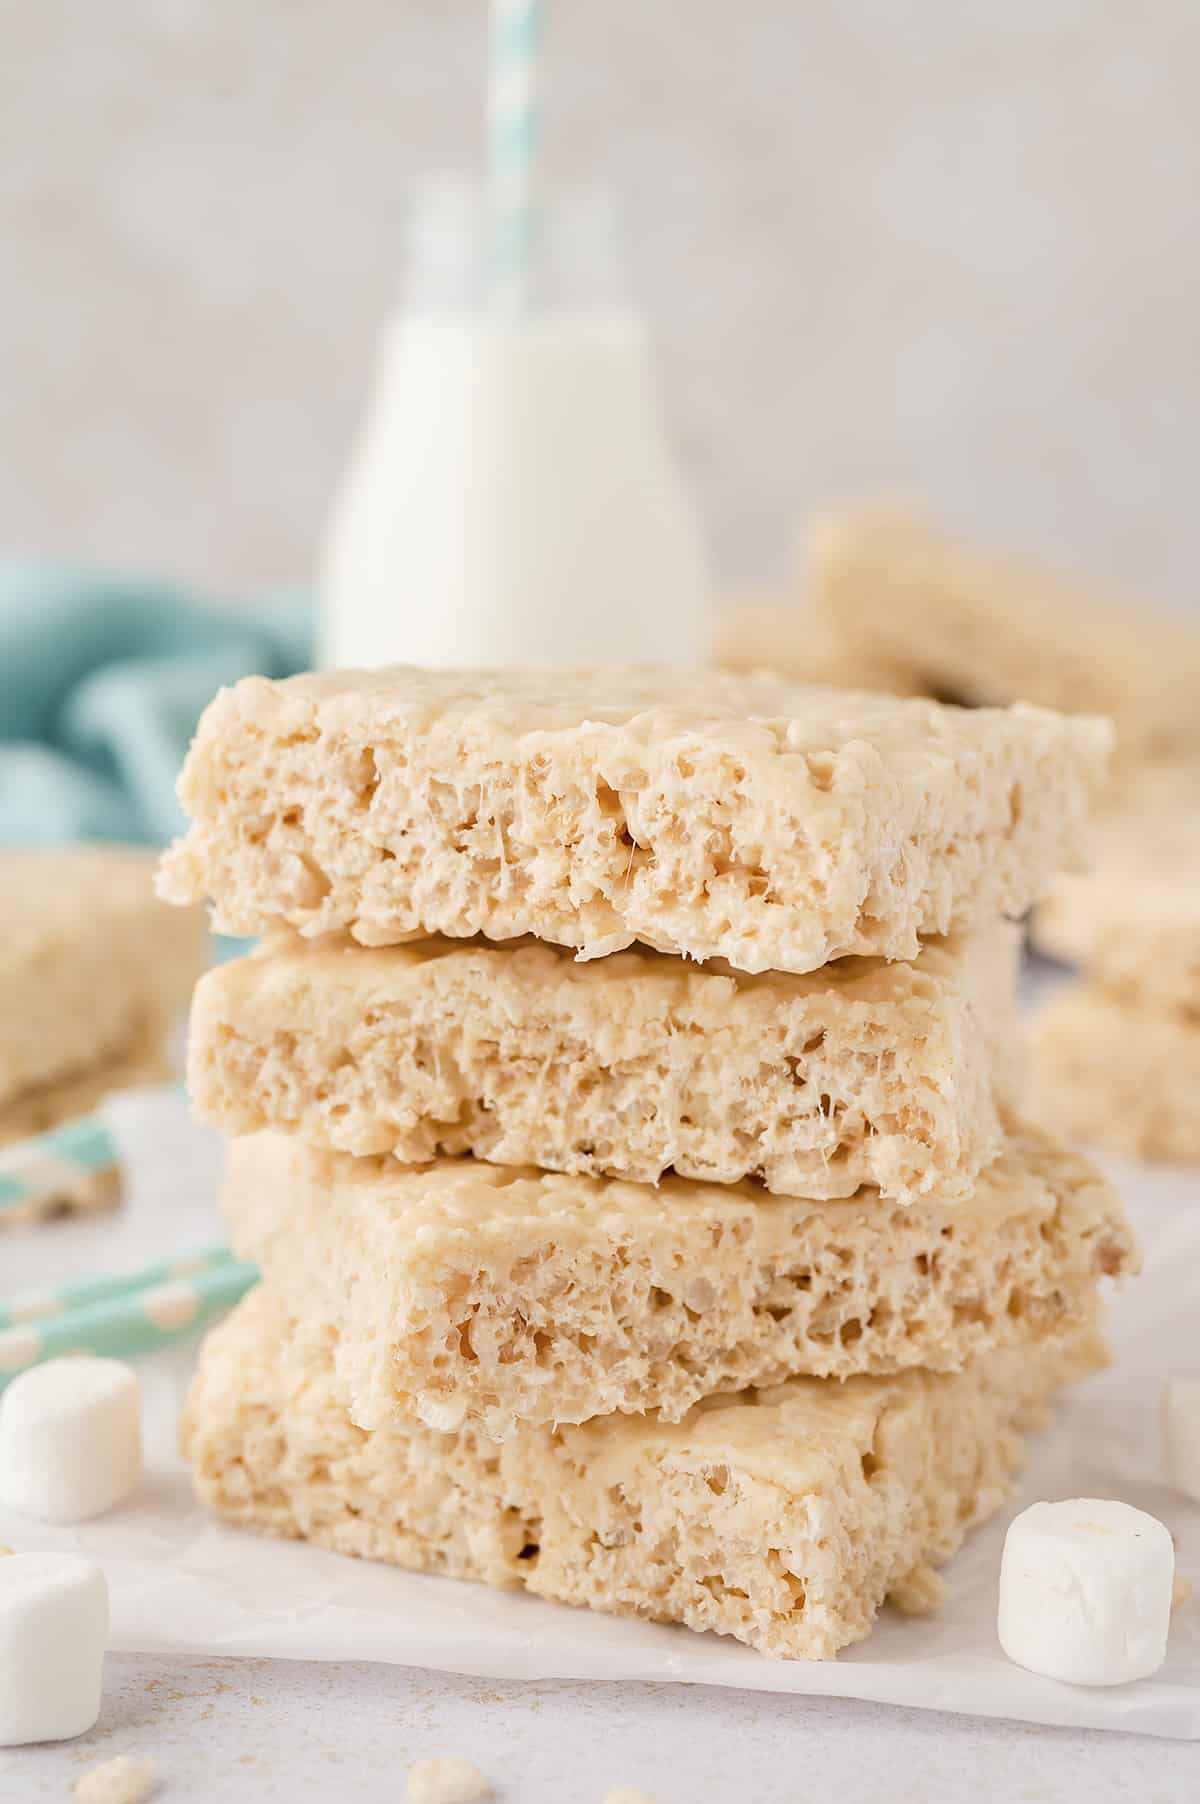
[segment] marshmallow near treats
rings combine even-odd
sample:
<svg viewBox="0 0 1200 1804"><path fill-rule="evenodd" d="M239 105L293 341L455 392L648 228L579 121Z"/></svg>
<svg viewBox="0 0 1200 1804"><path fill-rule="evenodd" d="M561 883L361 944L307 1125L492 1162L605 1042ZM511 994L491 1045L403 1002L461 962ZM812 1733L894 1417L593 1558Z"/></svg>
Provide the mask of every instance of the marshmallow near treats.
<svg viewBox="0 0 1200 1804"><path fill-rule="evenodd" d="M14 1378L0 1398L0 1491L9 1505L32 1518L55 1523L75 1523L100 1515L131 1495L140 1482L142 1469L141 1404L140 1384L133 1368L119 1360L87 1356L65 1356L34 1365Z"/></svg>
<svg viewBox="0 0 1200 1804"><path fill-rule="evenodd" d="M1155 1518L1118 1500L1078 1499L1034 1504L1014 1519L1005 1540L1000 1577L998 1635L1007 1657L1030 1671L1068 1683L1103 1686L1122 1684L1153 1675L1165 1659L1175 1576L1174 1548L1169 1530Z"/></svg>
<svg viewBox="0 0 1200 1804"><path fill-rule="evenodd" d="M177 904L212 899L217 929L251 936L284 925L310 937L343 930L363 945L388 945L439 933L507 940L530 934L594 959L637 943L700 960L723 958L738 970L806 973L844 955L915 958L923 939L1003 914L1021 916L1079 851L1089 803L1102 780L1112 735L1106 722L1024 707L973 710L709 671L621 668L584 671L432 672L401 668L243 681L209 704L186 762L178 791L192 826L160 867L160 893Z"/></svg>
<svg viewBox="0 0 1200 1804"><path fill-rule="evenodd" d="M108 1586L99 1568L74 1554L17 1552L0 1559L0 1747L72 1739L92 1729L99 1715L104 1656L109 1638Z"/></svg>

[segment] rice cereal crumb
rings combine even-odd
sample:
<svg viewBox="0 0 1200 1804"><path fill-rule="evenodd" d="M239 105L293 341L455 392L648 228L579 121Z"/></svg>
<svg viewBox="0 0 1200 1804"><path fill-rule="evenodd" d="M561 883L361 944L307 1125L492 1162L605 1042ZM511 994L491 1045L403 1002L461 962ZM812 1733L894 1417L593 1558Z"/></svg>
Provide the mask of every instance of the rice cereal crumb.
<svg viewBox="0 0 1200 1804"><path fill-rule="evenodd" d="M74 1788L74 1795L80 1804L144 1804L156 1787L158 1774L154 1761L145 1758L121 1755L95 1766L80 1777Z"/></svg>
<svg viewBox="0 0 1200 1804"><path fill-rule="evenodd" d="M474 1763L462 1757L427 1758L417 1762L409 1769L406 1792L407 1804L472 1804L493 1794L490 1782Z"/></svg>
<svg viewBox="0 0 1200 1804"><path fill-rule="evenodd" d="M920 1564L903 1579L891 1587L888 1600L903 1616L922 1617L937 1613L945 1599L945 1584L939 1573L926 1564Z"/></svg>
<svg viewBox="0 0 1200 1804"><path fill-rule="evenodd" d="M1172 1615L1192 1599L1194 1587L1191 1580L1177 1572L1174 1581L1171 1602L1171 1609Z"/></svg>

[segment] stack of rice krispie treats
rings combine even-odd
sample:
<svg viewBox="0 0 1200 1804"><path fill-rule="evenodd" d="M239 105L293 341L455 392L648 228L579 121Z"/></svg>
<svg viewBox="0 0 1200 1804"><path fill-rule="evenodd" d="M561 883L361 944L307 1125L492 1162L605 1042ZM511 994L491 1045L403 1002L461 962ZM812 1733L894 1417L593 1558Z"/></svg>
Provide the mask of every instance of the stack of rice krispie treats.
<svg viewBox="0 0 1200 1804"><path fill-rule="evenodd" d="M1008 1493L1022 1442L1059 1387L1102 1364L1100 1282L1132 1268L1134 1249L1116 1197L1088 1164L1015 1115L1023 1055L1012 1013L1013 925L1073 854L1108 751L1105 726L1033 708L972 711L709 672L619 670L439 675L402 669L241 683L209 707L180 783L192 827L164 864L162 891L175 902L211 898L219 930L265 936L255 953L204 978L194 1002L190 1067L195 1105L231 1137L225 1204L240 1252L261 1262L265 1280L208 1340L181 1432L200 1496L229 1521L372 1558L732 1635L771 1655L822 1659L865 1634L886 1597L913 1611L937 1602L937 1568Z"/></svg>

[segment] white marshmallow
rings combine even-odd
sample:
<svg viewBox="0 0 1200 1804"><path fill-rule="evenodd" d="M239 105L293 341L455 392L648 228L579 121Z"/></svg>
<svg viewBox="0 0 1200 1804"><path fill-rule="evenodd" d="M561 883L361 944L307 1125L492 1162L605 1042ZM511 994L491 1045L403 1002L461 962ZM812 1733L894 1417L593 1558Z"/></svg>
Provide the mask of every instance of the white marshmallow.
<svg viewBox="0 0 1200 1804"><path fill-rule="evenodd" d="M1162 1403L1162 1426L1167 1476L1173 1487L1194 1501L1200 1502L1200 1378L1171 1379L1164 1388Z"/></svg>
<svg viewBox="0 0 1200 1804"><path fill-rule="evenodd" d="M102 1571L92 1563L70 1554L22 1553L0 1560L0 1747L74 1738L93 1728L99 1714L103 1663L109 1632L108 1590Z"/></svg>
<svg viewBox="0 0 1200 1804"><path fill-rule="evenodd" d="M122 1361L86 1356L67 1356L33 1367L15 1378L0 1399L0 1493L8 1504L28 1516L55 1523L77 1522L99 1515L127 1498L140 1482L142 1467L140 1386L134 1370Z"/></svg>
<svg viewBox="0 0 1200 1804"><path fill-rule="evenodd" d="M1045 1676L1075 1684L1114 1685L1146 1677L1157 1671L1165 1658L1174 1578L1174 1551L1170 1533L1158 1519L1119 1501L1083 1499L1033 1505L1014 1520L1006 1537L1000 1577L998 1632L1003 1651L1017 1664Z"/></svg>

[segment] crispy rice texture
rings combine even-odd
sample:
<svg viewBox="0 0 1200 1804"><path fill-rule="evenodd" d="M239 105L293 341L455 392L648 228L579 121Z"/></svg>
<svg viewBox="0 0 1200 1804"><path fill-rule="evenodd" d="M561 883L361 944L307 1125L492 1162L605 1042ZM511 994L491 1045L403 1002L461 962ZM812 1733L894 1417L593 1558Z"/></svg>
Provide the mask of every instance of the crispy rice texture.
<svg viewBox="0 0 1200 1804"><path fill-rule="evenodd" d="M913 1371L890 1379L802 1380L697 1406L680 1424L618 1416L575 1427L528 1429L499 1447L468 1430L445 1435L408 1419L371 1433L354 1427L340 1401L332 1368L332 1337L297 1324L267 1284L254 1291L208 1339L181 1429L200 1500L233 1524L419 1570L519 1587L558 1601L731 1635L770 1656L822 1660L865 1636L889 1591L910 1608L927 1608L937 1595L929 1571L949 1558L970 1528L1002 1506L1022 1457L1022 1430L1043 1424L1053 1391L1104 1362L1094 1328L1073 1346L1000 1354L951 1377Z"/></svg>
<svg viewBox="0 0 1200 1804"><path fill-rule="evenodd" d="M1019 916L1075 856L1090 798L1103 774L1110 738L1106 724L1025 707L975 711L720 673L620 668L574 672L438 673L402 668L268 680L251 677L217 696L204 715L179 784L191 828L161 867L160 892L174 902L212 899L219 930L254 935L285 924L308 936L344 930L363 945L395 944L435 933L505 940L530 934L594 958L638 943L700 959L723 958L740 970L807 972L845 954L915 958L921 939L1001 914Z"/></svg>
<svg viewBox="0 0 1200 1804"><path fill-rule="evenodd" d="M197 988L191 1019L189 1089L199 1113L231 1137L275 1128L319 1147L415 1162L464 1153L497 1163L657 1183L667 1172L713 1182L758 1178L773 1192L818 1198L850 1195L865 1183L900 1201L965 1196L1001 1146L997 1098L1011 1104L1022 1084L1013 994L1018 931L1002 922L957 942L930 942L914 963L848 959L809 976L736 974L637 949L580 966L566 951L527 941L503 948L443 939L378 950L281 936L256 955L214 968Z"/></svg>
<svg viewBox="0 0 1200 1804"><path fill-rule="evenodd" d="M443 1431L468 1423L501 1440L523 1423L552 1424L654 1409L676 1421L704 1396L777 1383L797 1372L839 1378L922 1366L950 1372L1000 1348L1034 1349L1074 1334L1094 1311L1100 1278L1125 1274L1137 1262L1131 1234L1113 1190L1087 1162L1038 1130L1014 1136L968 1202L889 1205L873 1191L836 1203L770 1196L754 1185L719 1186L672 1178L659 1188L452 1160L413 1170L391 1161L321 1153L283 1136L260 1135L233 1144L224 1201L240 1254L259 1261L291 1311L331 1330L335 1376L358 1424L375 1428L404 1411Z"/></svg>

